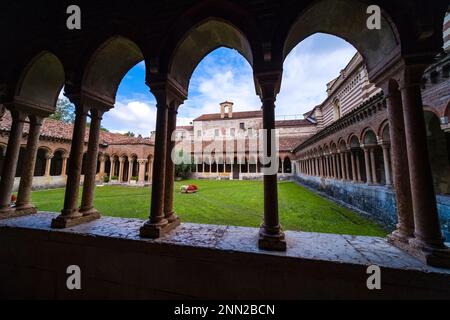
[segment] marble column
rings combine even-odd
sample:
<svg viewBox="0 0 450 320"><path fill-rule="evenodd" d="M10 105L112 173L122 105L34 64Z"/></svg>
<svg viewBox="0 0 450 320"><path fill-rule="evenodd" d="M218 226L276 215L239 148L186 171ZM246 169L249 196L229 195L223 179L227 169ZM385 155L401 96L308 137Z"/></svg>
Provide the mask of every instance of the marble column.
<svg viewBox="0 0 450 320"><path fill-rule="evenodd" d="M261 227L260 231L259 248L264 250L281 251L286 251L287 247L285 236L279 221L278 196L278 178L276 172L272 174L265 172L264 177L264 221ZM276 97L281 80L281 72L275 74L265 75L257 79L261 87L261 95L263 115L263 128L266 132L267 138L264 144L264 154L275 159L274 155L271 154L272 150L275 131L275 105Z"/></svg>
<svg viewBox="0 0 450 320"><path fill-rule="evenodd" d="M389 128L391 145L392 165L392 175L397 205L397 215L398 219L397 230L388 237L390 242L397 245L409 246L409 240L414 237L414 219L411 190L410 182L409 165L405 132L405 126L402 100L400 92L397 86L392 87L389 83L386 83L383 89L386 96L386 100L389 119Z"/></svg>
<svg viewBox="0 0 450 320"><path fill-rule="evenodd" d="M367 180L367 184L369 184L369 185L373 183L372 180L372 173L370 159L370 149L367 147L363 147L365 160L366 174Z"/></svg>
<svg viewBox="0 0 450 320"><path fill-rule="evenodd" d="M153 159L151 158L149 159L148 170L148 182L150 183L152 182L153 170Z"/></svg>
<svg viewBox="0 0 450 320"><path fill-rule="evenodd" d="M344 152L340 152L340 159L341 173L341 177L340 175L341 180L346 180L346 175L345 160L344 158L345 154Z"/></svg>
<svg viewBox="0 0 450 320"><path fill-rule="evenodd" d="M175 212L173 200L174 200L175 164L172 158L172 153L176 146L176 141L172 134L176 131L177 121L178 109L182 102L182 101L175 102L175 101L168 106L167 139L166 166L165 179L164 206L164 215L169 224L173 224L172 228L179 226L181 223L181 221ZM213 166L211 164L210 168Z"/></svg>
<svg viewBox="0 0 450 320"><path fill-rule="evenodd" d="M109 178L110 178L110 182L112 181L114 176L115 176L116 166L116 160L113 156L111 159L111 166Z"/></svg>
<svg viewBox="0 0 450 320"><path fill-rule="evenodd" d="M166 155L168 151L167 141L168 137L168 111L171 101L171 97L173 92L177 91L177 87L168 80L158 83L150 84L151 90L156 98L157 104L156 138L155 143L154 167L152 185L151 204L150 215L149 219L141 229L140 232L141 237L157 239L161 237L172 230L172 226L165 217L164 209L166 176Z"/></svg>
<svg viewBox="0 0 450 320"><path fill-rule="evenodd" d="M391 169L390 152L390 145L388 144L383 144L382 146L383 152L384 166L385 172L386 184L387 186L391 186L392 185L391 172L390 167Z"/></svg>
<svg viewBox="0 0 450 320"><path fill-rule="evenodd" d="M128 175L127 183L128 183L129 185L132 180L134 171L134 167L136 160L137 159L132 158L130 160L129 158Z"/></svg>
<svg viewBox="0 0 450 320"><path fill-rule="evenodd" d="M138 160L139 166L139 178L138 183L141 185L145 185L146 165L147 167L148 160L144 159L140 159Z"/></svg>
<svg viewBox="0 0 450 320"><path fill-rule="evenodd" d="M349 167L348 156L349 152L347 151L346 151L343 153L344 157L345 173L345 180L351 181L350 180L350 174Z"/></svg>
<svg viewBox="0 0 450 320"><path fill-rule="evenodd" d="M422 73L414 79L411 75L407 74L404 81L401 86L401 92L404 112L405 130L409 163L409 167L412 199L415 223L415 239L411 240L411 245L421 251L422 257L429 265L450 267L450 253L448 249L444 244L444 240L441 229L439 218L432 174L428 150L426 129L424 117L420 82Z"/></svg>
<svg viewBox="0 0 450 320"><path fill-rule="evenodd" d="M76 116L73 130L71 151L68 172L68 176L65 193L64 203L64 207L60 215L52 221L52 228L61 229L67 228L84 222L91 221L88 217L84 218L82 213L79 212L78 207L78 201L80 185L82 166L84 151L85 136L87 123L88 108L77 99L75 101L71 101L75 104L76 112Z"/></svg>
<svg viewBox="0 0 450 320"><path fill-rule="evenodd" d="M67 175L67 167L68 159L68 155L64 154L63 153L62 160L62 167L61 176L66 177Z"/></svg>
<svg viewBox="0 0 450 320"><path fill-rule="evenodd" d="M379 183L377 173L376 161L375 154L375 147L371 147L369 152L370 152L371 165L372 171L372 180L373 184L378 185Z"/></svg>
<svg viewBox="0 0 450 320"><path fill-rule="evenodd" d="M52 160L54 157L54 155L50 152L48 151L45 156L46 161L45 172L44 176L46 177L50 177L51 175L51 170Z"/></svg>
<svg viewBox="0 0 450 320"><path fill-rule="evenodd" d="M39 142L40 132L43 122L43 118L39 116L29 116L30 122L26 151L23 162L23 166L18 193L15 212L15 215L22 215L33 214L37 212L35 206L31 204L31 197L32 187Z"/></svg>
<svg viewBox="0 0 450 320"><path fill-rule="evenodd" d="M350 151L351 163L352 176L352 180L354 183L358 182L357 172L356 167L356 161L354 152L352 150Z"/></svg>
<svg viewBox="0 0 450 320"><path fill-rule="evenodd" d="M85 216L91 216L91 219L100 218L100 214L94 207L94 200L96 184L96 180L98 160L100 138L101 120L102 122L103 111L96 109L91 109L91 122L89 132L89 138L86 162L86 166L82 197L81 205L79 212Z"/></svg>
<svg viewBox="0 0 450 320"><path fill-rule="evenodd" d="M106 156L102 154L103 155L100 155L98 159L100 163L99 173L99 177L101 180L102 183L106 173Z"/></svg>
<svg viewBox="0 0 450 320"><path fill-rule="evenodd" d="M12 191L14 185L15 177L20 150L24 124L27 115L21 111L11 110L12 124L10 131L7 149L2 172L2 177L0 181L0 219L8 218L14 215L14 210L10 208Z"/></svg>
<svg viewBox="0 0 450 320"><path fill-rule="evenodd" d="M124 179L125 167L125 163L127 159L126 157L120 157L119 160L119 183L121 183L125 182Z"/></svg>

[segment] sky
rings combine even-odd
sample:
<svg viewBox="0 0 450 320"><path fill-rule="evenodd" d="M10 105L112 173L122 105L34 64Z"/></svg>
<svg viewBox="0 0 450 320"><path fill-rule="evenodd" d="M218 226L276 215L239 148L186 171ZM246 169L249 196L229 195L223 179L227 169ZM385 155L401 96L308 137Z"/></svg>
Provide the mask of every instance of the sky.
<svg viewBox="0 0 450 320"><path fill-rule="evenodd" d="M356 52L355 48L343 40L333 36L322 34L316 34L301 42L288 56L285 61L282 85L276 104L276 114L280 119L284 116L300 116L312 109L326 98L326 84L338 76ZM251 65L235 50L224 48L219 48L211 53L202 60L193 73L189 88L189 99L179 108L178 125L188 125L197 117L206 113L219 113L219 103L226 101L234 102L234 111L260 110L261 102L255 91ZM155 129L156 113L156 102L145 83L145 66L143 62L131 69L122 81L117 94L115 107L104 116L103 126L114 132L125 133L129 131L147 137Z"/></svg>

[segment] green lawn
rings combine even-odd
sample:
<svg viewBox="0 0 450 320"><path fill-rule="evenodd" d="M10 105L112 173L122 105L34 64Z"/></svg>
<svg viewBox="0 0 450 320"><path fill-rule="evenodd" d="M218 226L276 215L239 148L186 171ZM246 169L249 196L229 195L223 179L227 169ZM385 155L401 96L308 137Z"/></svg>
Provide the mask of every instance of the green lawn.
<svg viewBox="0 0 450 320"><path fill-rule="evenodd" d="M183 222L240 226L259 227L262 221L263 213L263 182L247 181L215 181L203 180L201 181L185 181L176 184L175 207L177 213L181 218ZM367 219L317 195L291 182L279 183L279 200L280 218L284 229L314 232L357 235L385 236L386 232L381 227ZM149 213L150 201L150 188L138 188L115 186L97 187L95 201L96 208L105 215L117 217L128 217L146 219ZM35 205L42 211L59 212L63 205L64 189L33 192L32 198ZM181 184L197 183L201 192L191 195L178 193Z"/></svg>

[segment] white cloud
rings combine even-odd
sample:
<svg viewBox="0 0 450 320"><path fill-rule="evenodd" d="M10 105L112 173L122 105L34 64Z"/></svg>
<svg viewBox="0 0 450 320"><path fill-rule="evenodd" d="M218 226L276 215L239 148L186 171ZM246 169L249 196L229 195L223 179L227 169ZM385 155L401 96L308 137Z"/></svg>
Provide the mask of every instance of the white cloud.
<svg viewBox="0 0 450 320"><path fill-rule="evenodd" d="M323 52L317 53L302 49L300 45L292 51L285 61L283 79L281 90L277 100L277 114L282 115L303 114L310 110L322 102L326 97L326 84L336 78L354 55L357 51L351 47L342 47L330 52Z"/></svg>
<svg viewBox="0 0 450 320"><path fill-rule="evenodd" d="M136 101L118 101L113 109L105 115L104 126L108 128L113 132L124 133L131 131L137 134L140 134L145 137L150 136L150 133L155 130L156 116L156 107L148 102Z"/></svg>

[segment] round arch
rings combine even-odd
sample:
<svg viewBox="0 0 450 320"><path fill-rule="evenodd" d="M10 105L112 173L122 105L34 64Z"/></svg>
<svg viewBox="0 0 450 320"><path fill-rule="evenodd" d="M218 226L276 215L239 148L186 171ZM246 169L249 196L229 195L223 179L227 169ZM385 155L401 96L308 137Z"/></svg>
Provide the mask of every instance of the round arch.
<svg viewBox="0 0 450 320"><path fill-rule="evenodd" d="M39 106L40 109L44 109L49 112L54 112L57 100L65 81L65 75L64 66L56 55L48 51L43 51L33 58L23 71L15 90L15 95L14 100L18 103L34 106Z"/></svg>
<svg viewBox="0 0 450 320"><path fill-rule="evenodd" d="M176 81L186 90L188 90L190 79L195 69L204 57L219 47L225 47L237 50L249 63L252 67L254 61L252 48L248 39L244 33L229 21L216 18L208 18L197 25L191 28L180 42L171 57L169 64L169 72Z"/></svg>
<svg viewBox="0 0 450 320"><path fill-rule="evenodd" d="M334 35L343 39L352 44L361 54L365 60L369 71L376 66L387 56L391 56L395 51L399 49L399 42L398 31L385 12L381 12L381 29L375 32L367 27L367 22L368 16L367 12L368 4L362 1L356 0L323 0L315 2L300 13L288 31L284 42L283 55L283 61L287 56L301 41L314 34L319 32Z"/></svg>
<svg viewBox="0 0 450 320"><path fill-rule="evenodd" d="M142 51L135 42L123 36L118 35L112 37L104 42L95 52L90 59L85 69L82 81L82 90L91 95L99 97L114 106L117 91L121 82L128 71L137 64L145 59Z"/></svg>

